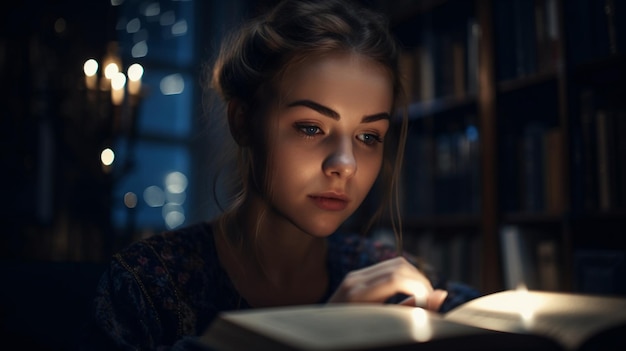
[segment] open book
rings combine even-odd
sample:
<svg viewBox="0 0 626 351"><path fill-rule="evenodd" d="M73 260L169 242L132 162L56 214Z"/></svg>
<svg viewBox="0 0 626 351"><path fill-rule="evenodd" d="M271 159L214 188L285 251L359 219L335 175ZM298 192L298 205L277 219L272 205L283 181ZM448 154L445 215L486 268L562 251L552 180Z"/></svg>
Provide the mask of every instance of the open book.
<svg viewBox="0 0 626 351"><path fill-rule="evenodd" d="M221 314L200 339L204 344L216 350L441 350L626 350L626 298L597 296L550 292L509 290L484 296L459 306L444 315L419 308L388 304L338 304L280 307L227 312Z"/></svg>

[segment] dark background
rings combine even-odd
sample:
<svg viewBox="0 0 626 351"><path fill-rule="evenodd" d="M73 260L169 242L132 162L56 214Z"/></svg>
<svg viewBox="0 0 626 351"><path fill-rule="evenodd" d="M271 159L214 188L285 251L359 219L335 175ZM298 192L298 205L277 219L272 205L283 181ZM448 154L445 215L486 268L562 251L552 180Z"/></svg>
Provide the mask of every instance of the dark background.
<svg viewBox="0 0 626 351"><path fill-rule="evenodd" d="M13 1L2 5L0 43L2 194L0 248L0 326L5 345L11 340L43 350L69 350L87 315L89 301L98 279L113 253L135 240L169 228L147 208L133 210L124 207L117 188L128 176L140 182L140 159L107 173L96 155L114 140L120 140L139 158L149 159L150 149L128 147L144 141L156 149L184 150L189 180L185 224L207 219L217 214L210 200L210 175L215 174L205 157L216 153L207 124L200 81L203 65L213 57L224 32L277 1L261 0L169 2L49 0ZM472 282L490 292L506 287L498 232L509 225L535 231L556 245L562 270L558 290L626 294L623 278L626 244L626 179L622 164L626 164L623 139L624 125L625 60L624 5L621 1L557 1L561 18L562 63L551 72L519 71L519 50L506 48L518 29L505 18L516 18L525 0L476 1L487 6L474 6L472 1L371 1L362 3L390 14L394 31L408 51L423 44L422 32L442 33L464 20L462 14L484 8L493 10L492 29L483 28L485 38L491 38L491 48L482 48L481 91L469 93L460 99L448 99L445 92L436 92L434 108L413 103L412 130L417 139L430 135L439 136L453 130L440 121L470 115L481 136L481 159L473 160L481 171L480 180L471 187L479 208L467 211L459 207L460 192L447 193L435 186L433 209L406 216L406 235L433 235L445 245L460 232L479 237L478 249L471 252L478 278ZM117 42L123 66L138 60L148 72L181 72L187 79L187 105L175 119L186 120L191 126L185 135L167 135L144 130L126 133L114 128L111 118L114 109L106 99L94 105L85 86L82 66L87 58L104 58L110 42ZM522 203L518 182L529 174L510 161L518 149L507 149L507 141L518 137L532 116L551 114L548 123L565 131L563 160L564 204L554 213ZM612 164L619 170L610 190L616 195L610 206L604 209L597 202L599 188L587 184L597 168L580 161L591 146L581 120L581 97L588 91L600 96L617 116ZM135 60L131 54L131 36L118 23L136 16L144 21L148 4L160 4L161 14L171 8L177 19L187 18L187 33L178 39L145 21L150 40L158 40L161 49ZM143 104L171 104L167 99L159 100L157 84L152 84ZM606 3L614 6L614 32L607 31ZM439 73L454 70L443 58L433 63ZM141 104L141 110L131 110L133 117L151 109ZM576 280L579 272L596 280ZM534 27L520 19L519 28ZM454 184L440 177L445 189ZM579 271L578 267L586 261L593 262ZM493 126L489 116L499 116ZM408 150L407 159L418 157ZM158 112L149 117L159 119Z"/></svg>

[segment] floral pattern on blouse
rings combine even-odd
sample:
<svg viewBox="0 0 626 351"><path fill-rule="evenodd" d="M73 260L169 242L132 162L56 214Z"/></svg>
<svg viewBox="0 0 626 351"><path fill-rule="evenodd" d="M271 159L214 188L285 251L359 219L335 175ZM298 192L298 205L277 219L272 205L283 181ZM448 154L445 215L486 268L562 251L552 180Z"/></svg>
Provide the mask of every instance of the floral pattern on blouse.
<svg viewBox="0 0 626 351"><path fill-rule="evenodd" d="M251 308L239 295L219 262L210 223L201 223L177 230L169 231L134 243L114 256L108 269L103 275L97 288L94 304L94 318L85 337L85 349L156 350L167 350L203 333L216 316L222 311ZM328 249L327 262L329 277L329 289L320 303L325 302L337 288L347 273L396 256L395 248L356 234L335 233L328 238ZM441 309L444 312L464 302L479 296L477 291L464 285L433 281L433 286L447 289L449 294ZM418 265L410 255L406 255L409 260Z"/></svg>

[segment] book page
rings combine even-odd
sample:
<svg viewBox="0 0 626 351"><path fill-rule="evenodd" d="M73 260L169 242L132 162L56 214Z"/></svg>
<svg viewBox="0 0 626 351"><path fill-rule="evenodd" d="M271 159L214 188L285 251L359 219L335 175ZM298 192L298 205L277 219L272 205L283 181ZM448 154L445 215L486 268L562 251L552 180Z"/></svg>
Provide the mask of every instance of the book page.
<svg viewBox="0 0 626 351"><path fill-rule="evenodd" d="M299 350L309 349L314 350L337 349L369 349L384 348L400 345L408 345L453 337L489 334L494 332L458 323L444 321L440 314L418 308L396 305L364 304L331 304L327 305L299 306L235 312L224 314L221 318L231 325L244 329L257 335L261 335Z"/></svg>
<svg viewBox="0 0 626 351"><path fill-rule="evenodd" d="M611 327L626 324L626 299L622 298L534 291L515 291L511 290L484 296L460 306L445 315L444 319L497 331L543 335L555 339L567 349L574 350L589 338L598 333Z"/></svg>

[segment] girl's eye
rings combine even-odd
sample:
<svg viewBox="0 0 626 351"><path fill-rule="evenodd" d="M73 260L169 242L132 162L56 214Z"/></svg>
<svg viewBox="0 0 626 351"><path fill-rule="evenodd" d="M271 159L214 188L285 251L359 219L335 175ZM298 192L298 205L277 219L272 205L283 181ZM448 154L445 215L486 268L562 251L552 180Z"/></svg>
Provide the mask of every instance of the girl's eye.
<svg viewBox="0 0 626 351"><path fill-rule="evenodd" d="M322 134L322 132L320 128L316 126L312 125L298 125L297 128L303 133L308 136L313 136L317 134Z"/></svg>
<svg viewBox="0 0 626 351"><path fill-rule="evenodd" d="M376 143L382 143L382 138L379 136L375 134L363 133L365 134L358 134L357 139L361 141L367 145L372 145Z"/></svg>

